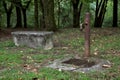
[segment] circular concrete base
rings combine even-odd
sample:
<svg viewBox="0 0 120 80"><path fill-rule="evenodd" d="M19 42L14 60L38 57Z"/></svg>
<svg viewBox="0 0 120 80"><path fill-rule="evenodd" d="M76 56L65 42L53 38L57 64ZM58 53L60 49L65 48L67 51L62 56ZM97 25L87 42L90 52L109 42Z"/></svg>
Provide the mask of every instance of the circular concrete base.
<svg viewBox="0 0 120 80"><path fill-rule="evenodd" d="M57 69L61 71L61 70L65 70L79 72L84 72L82 73L93 71L100 71L106 69L102 66L105 65L110 65L110 62L107 60L105 60L97 58L89 58L85 59L81 58L75 58L71 57L73 58L69 58L59 59L55 60L46 66L47 67L54 68L52 69ZM74 62L76 59L77 64L74 64ZM78 62L81 61L83 62ZM72 60L74 61L71 61ZM86 65L88 66L85 66Z"/></svg>

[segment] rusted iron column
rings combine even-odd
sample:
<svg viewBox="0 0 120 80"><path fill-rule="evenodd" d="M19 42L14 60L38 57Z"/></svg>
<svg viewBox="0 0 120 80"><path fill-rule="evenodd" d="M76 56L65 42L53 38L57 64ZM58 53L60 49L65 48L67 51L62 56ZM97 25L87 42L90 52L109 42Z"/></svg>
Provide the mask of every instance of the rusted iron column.
<svg viewBox="0 0 120 80"><path fill-rule="evenodd" d="M90 13L86 13L84 22L85 30L85 52L84 57L89 57L90 55Z"/></svg>

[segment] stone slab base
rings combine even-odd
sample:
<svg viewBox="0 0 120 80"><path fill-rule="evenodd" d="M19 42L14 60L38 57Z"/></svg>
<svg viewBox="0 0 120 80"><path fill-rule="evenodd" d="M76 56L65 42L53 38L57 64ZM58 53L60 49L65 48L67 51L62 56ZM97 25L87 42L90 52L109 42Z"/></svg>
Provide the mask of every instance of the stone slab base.
<svg viewBox="0 0 120 80"><path fill-rule="evenodd" d="M16 46L25 46L33 48L42 48L46 50L53 48L52 36L53 32L41 31L15 31L17 32L13 32L11 33L13 37L14 42Z"/></svg>
<svg viewBox="0 0 120 80"><path fill-rule="evenodd" d="M104 65L110 65L110 62L107 60L95 58L90 58L86 60L90 61L94 61L95 63L95 64L89 67L81 67L84 65L78 66L71 64L66 64L63 62L73 59L77 59L75 60L80 59L80 60L83 58L76 58L78 59L71 57L73 58L69 57L66 57L68 58L61 59L57 59L52 62L51 62L45 66L47 67L55 69L58 69L60 71L64 70L76 72L80 72L85 73L93 71L101 71L105 69L103 66Z"/></svg>

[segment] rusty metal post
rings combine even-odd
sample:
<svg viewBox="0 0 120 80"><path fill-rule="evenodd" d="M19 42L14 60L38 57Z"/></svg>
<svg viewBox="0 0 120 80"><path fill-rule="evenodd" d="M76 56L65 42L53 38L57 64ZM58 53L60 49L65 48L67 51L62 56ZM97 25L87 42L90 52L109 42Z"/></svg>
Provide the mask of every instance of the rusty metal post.
<svg viewBox="0 0 120 80"><path fill-rule="evenodd" d="M89 57L90 55L90 13L86 13L84 22L85 28L85 52L84 57Z"/></svg>

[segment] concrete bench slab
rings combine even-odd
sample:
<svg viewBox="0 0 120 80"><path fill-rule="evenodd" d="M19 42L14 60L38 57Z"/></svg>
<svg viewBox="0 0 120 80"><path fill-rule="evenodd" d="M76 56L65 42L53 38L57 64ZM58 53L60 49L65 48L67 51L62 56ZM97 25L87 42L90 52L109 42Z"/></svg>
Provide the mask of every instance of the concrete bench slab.
<svg viewBox="0 0 120 80"><path fill-rule="evenodd" d="M25 46L33 48L39 48L39 47L44 49L47 50L53 48L53 44L52 39L53 32L41 31L16 31L11 33L13 37L14 42L16 46Z"/></svg>

